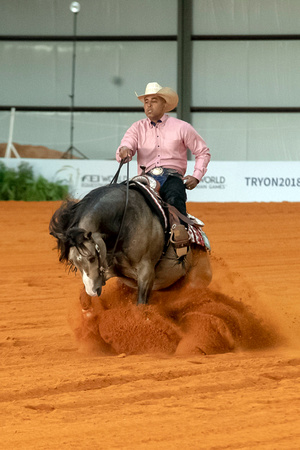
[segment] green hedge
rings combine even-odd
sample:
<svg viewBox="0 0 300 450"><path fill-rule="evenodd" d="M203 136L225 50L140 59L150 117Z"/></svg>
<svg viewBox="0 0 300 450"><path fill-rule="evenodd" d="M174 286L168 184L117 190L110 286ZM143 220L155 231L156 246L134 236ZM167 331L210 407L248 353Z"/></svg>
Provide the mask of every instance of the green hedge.
<svg viewBox="0 0 300 450"><path fill-rule="evenodd" d="M17 170L13 169L7 168L3 162L0 162L0 200L44 201L64 200L68 196L69 190L68 186L64 185L59 182L54 183L47 180L43 176L34 177L33 170L29 163L21 162Z"/></svg>

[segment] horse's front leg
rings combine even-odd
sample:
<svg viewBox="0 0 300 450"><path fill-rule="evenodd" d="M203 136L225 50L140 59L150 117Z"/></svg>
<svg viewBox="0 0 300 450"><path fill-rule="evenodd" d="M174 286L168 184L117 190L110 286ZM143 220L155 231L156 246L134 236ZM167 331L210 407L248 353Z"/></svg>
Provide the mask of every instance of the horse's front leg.
<svg viewBox="0 0 300 450"><path fill-rule="evenodd" d="M138 298L137 301L138 304L147 304L149 296L151 292L153 285L155 277L155 272L153 264L149 261L142 261L139 265L137 271Z"/></svg>

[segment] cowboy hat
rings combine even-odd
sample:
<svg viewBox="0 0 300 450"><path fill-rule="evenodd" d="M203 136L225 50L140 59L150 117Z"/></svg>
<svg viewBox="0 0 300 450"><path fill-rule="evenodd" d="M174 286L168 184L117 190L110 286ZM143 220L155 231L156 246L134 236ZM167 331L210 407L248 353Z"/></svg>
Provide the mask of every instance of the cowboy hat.
<svg viewBox="0 0 300 450"><path fill-rule="evenodd" d="M176 92L170 88L168 87L162 87L156 82L151 82L149 83L148 83L145 90L145 94L141 95L139 95L135 92L136 95L139 100L144 103L144 100L145 96L152 95L157 95L161 97L166 101L165 112L167 112L171 111L177 106L178 102L178 96Z"/></svg>

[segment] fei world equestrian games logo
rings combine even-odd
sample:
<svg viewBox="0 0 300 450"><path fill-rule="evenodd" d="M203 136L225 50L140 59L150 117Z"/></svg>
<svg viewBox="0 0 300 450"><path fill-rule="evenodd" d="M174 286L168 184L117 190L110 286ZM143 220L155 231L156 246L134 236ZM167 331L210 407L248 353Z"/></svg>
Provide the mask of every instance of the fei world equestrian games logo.
<svg viewBox="0 0 300 450"><path fill-rule="evenodd" d="M225 176L204 176L201 180L197 186L197 189L225 189L226 185L226 180Z"/></svg>
<svg viewBox="0 0 300 450"><path fill-rule="evenodd" d="M86 174L81 177L81 187L86 188L93 188L105 185L110 183L114 175L102 175L90 174ZM197 186L198 189L225 189L226 185L226 178L223 176L204 176L200 182ZM120 176L118 182L123 182L127 179L126 175L122 175L124 176Z"/></svg>
<svg viewBox="0 0 300 450"><path fill-rule="evenodd" d="M54 181L59 182L60 182L69 186L69 189L74 190L78 184L79 179L80 175L80 169L76 168L71 165L65 165L55 172L54 177Z"/></svg>
<svg viewBox="0 0 300 450"><path fill-rule="evenodd" d="M103 175L104 174L97 175L99 174L86 174L81 177L81 187L84 188L94 188L110 184L114 176L113 174ZM122 175L124 176L119 176L118 181L119 182L127 181L125 180L127 179L126 175Z"/></svg>

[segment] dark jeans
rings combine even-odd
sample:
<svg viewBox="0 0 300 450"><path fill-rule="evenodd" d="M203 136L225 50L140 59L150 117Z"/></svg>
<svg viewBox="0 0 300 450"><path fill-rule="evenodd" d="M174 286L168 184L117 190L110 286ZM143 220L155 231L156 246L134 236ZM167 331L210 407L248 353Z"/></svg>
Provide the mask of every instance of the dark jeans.
<svg viewBox="0 0 300 450"><path fill-rule="evenodd" d="M167 203L173 206L182 214L186 216L187 215L186 208L186 202L187 198L186 193L185 186L182 179L179 175L169 175L164 182L160 188L160 195L163 200ZM155 176L151 175L152 176L159 181L159 176Z"/></svg>

